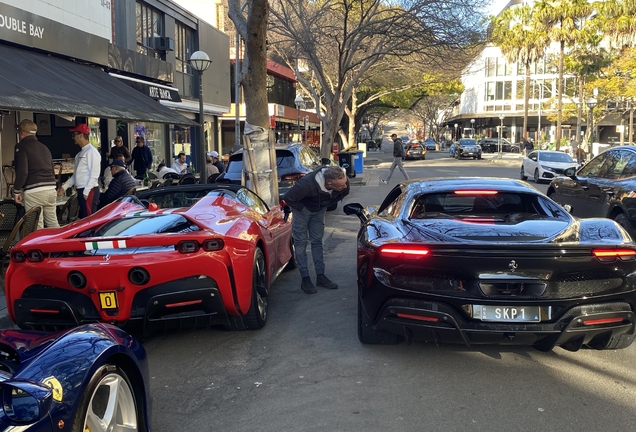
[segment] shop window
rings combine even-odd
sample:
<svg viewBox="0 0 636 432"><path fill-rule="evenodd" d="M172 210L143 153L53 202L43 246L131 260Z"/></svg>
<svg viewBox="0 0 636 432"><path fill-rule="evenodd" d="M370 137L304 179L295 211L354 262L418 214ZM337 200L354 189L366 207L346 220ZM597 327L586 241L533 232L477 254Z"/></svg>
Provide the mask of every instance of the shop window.
<svg viewBox="0 0 636 432"><path fill-rule="evenodd" d="M491 101L495 100L495 82L487 82L486 84L485 101Z"/></svg>
<svg viewBox="0 0 636 432"><path fill-rule="evenodd" d="M504 99L507 100L511 100L512 98L512 81L505 81L503 82L504 92Z"/></svg>
<svg viewBox="0 0 636 432"><path fill-rule="evenodd" d="M172 165L172 160L169 164L166 160L165 141L165 125L158 123L141 122L134 125L134 136L132 141L134 144L134 138L140 136L144 138L146 144L150 149L153 156L153 163L151 169L155 169L158 164L165 161L167 165Z"/></svg>
<svg viewBox="0 0 636 432"><path fill-rule="evenodd" d="M191 154L191 139L190 128L184 128L176 125L173 127L171 127L171 138L173 155L177 156L176 155L181 152L185 153L188 159L190 158ZM165 163L169 165L173 163L172 159L170 159L170 164Z"/></svg>
<svg viewBox="0 0 636 432"><path fill-rule="evenodd" d="M180 23L177 22L175 26L175 48L176 70L188 74L193 74L192 68L188 61L194 51L194 32L189 28Z"/></svg>
<svg viewBox="0 0 636 432"><path fill-rule="evenodd" d="M164 37L164 29L163 14L157 10L137 1L136 6L136 30L137 52L146 55L165 60L164 56L161 52L154 49L154 45L155 37Z"/></svg>
<svg viewBox="0 0 636 432"><path fill-rule="evenodd" d="M494 57L489 57L491 58L486 58L486 76L489 77L493 77L495 76L496 68L496 63L497 59Z"/></svg>
<svg viewBox="0 0 636 432"><path fill-rule="evenodd" d="M100 118L89 117L87 121L87 126L88 124L90 130L89 137L89 143L95 147L101 154L101 139L100 122Z"/></svg>

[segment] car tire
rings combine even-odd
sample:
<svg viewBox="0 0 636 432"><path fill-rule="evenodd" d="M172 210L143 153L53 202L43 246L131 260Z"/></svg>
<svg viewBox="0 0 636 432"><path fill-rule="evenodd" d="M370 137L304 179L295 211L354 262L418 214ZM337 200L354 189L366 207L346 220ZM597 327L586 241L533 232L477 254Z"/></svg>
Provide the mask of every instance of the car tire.
<svg viewBox="0 0 636 432"><path fill-rule="evenodd" d="M113 364L104 364L94 373L82 395L71 430L71 432L83 432L87 430L119 430L118 426L127 426L133 430L145 430L144 417L140 411L137 401L139 399L130 380L124 370ZM106 422L107 426L93 424L96 420ZM109 391L114 387L118 391ZM109 413L111 419L105 419ZM113 424L113 422L122 423L121 425Z"/></svg>
<svg viewBox="0 0 636 432"><path fill-rule="evenodd" d="M520 179L523 180L527 180L527 176L525 174L524 168L522 165L520 172Z"/></svg>
<svg viewBox="0 0 636 432"><path fill-rule="evenodd" d="M245 316L243 320L245 324L246 329L255 330L263 328L266 323L268 315L268 293L266 265L264 256L260 248L256 248L254 256L252 283L252 298L250 308Z"/></svg>
<svg viewBox="0 0 636 432"><path fill-rule="evenodd" d="M534 182L537 184L541 183L540 182L540 180L538 168L536 168L534 174Z"/></svg>
<svg viewBox="0 0 636 432"><path fill-rule="evenodd" d="M510 150L511 153L519 153L520 151L520 149L516 147L511 147Z"/></svg>
<svg viewBox="0 0 636 432"><path fill-rule="evenodd" d="M362 302L358 294L358 337L360 342L364 344L393 345L400 343L402 339L399 335L383 330L374 330L372 321L366 317L366 315L363 310Z"/></svg>
<svg viewBox="0 0 636 432"><path fill-rule="evenodd" d="M616 215L615 215L613 219L616 222L620 225L627 231L631 234L633 230L629 221L627 217L624 213L620 213Z"/></svg>

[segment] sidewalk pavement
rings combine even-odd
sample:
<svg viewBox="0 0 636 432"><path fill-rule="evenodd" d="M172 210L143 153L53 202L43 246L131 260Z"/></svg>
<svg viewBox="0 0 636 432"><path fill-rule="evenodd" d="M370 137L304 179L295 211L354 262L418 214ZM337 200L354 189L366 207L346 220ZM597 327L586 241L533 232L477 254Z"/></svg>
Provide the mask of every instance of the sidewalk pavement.
<svg viewBox="0 0 636 432"><path fill-rule="evenodd" d="M18 328L10 321L7 310L4 286L4 278L0 276L0 284L2 289L0 292L0 330L10 328Z"/></svg>

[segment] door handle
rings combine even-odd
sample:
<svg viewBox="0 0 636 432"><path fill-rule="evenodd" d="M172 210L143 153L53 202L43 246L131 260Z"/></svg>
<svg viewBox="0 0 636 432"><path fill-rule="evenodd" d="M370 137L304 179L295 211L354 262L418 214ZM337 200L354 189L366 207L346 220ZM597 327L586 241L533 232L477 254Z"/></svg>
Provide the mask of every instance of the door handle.
<svg viewBox="0 0 636 432"><path fill-rule="evenodd" d="M586 191L589 190L589 186L581 186L581 189Z"/></svg>
<svg viewBox="0 0 636 432"><path fill-rule="evenodd" d="M603 191L604 192L608 195L614 196L614 192L613 188L604 188Z"/></svg>

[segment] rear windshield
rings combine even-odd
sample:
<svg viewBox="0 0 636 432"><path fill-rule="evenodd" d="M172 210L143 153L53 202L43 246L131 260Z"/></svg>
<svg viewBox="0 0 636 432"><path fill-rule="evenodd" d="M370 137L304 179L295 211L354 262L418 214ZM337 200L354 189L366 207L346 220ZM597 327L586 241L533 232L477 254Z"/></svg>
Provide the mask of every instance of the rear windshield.
<svg viewBox="0 0 636 432"><path fill-rule="evenodd" d="M559 162L572 163L573 159L568 155L564 153L539 153L539 160L546 162Z"/></svg>
<svg viewBox="0 0 636 432"><path fill-rule="evenodd" d="M460 195L453 192L425 195L421 195L415 198L410 214L410 219L423 219L443 217L463 217L491 215L500 215L504 216L513 214L534 215L544 217L567 219L567 213L557 204L539 195L518 193L501 192L491 195Z"/></svg>

